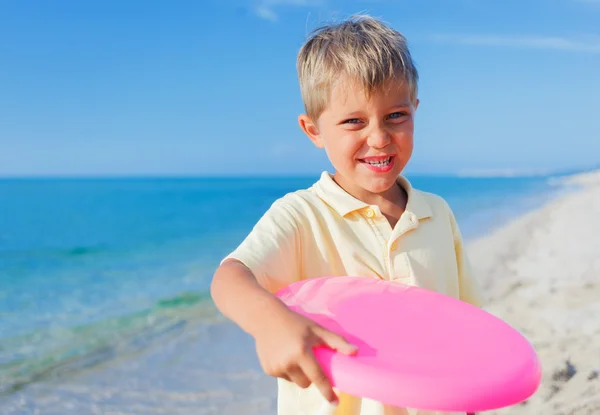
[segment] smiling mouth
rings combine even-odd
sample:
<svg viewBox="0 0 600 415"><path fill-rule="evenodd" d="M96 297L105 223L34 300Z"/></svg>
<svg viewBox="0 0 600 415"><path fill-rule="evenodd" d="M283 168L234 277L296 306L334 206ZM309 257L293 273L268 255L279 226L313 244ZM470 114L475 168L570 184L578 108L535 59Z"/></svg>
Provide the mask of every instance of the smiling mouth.
<svg viewBox="0 0 600 415"><path fill-rule="evenodd" d="M369 160L361 159L360 161L366 164L368 164L375 167L383 167L388 166L391 162L392 158L391 156L386 158L377 160Z"/></svg>

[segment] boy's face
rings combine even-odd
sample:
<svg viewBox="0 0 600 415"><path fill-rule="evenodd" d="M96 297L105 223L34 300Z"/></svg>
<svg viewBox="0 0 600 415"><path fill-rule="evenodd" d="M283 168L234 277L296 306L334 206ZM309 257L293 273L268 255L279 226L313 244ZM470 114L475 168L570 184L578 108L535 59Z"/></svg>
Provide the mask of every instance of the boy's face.
<svg viewBox="0 0 600 415"><path fill-rule="evenodd" d="M413 147L414 115L418 102L411 102L409 89L404 82L390 80L380 89L367 98L360 85L348 78L342 77L333 86L327 108L315 122L305 115L299 116L299 124L316 146L325 149L334 168L336 181L348 192L358 198L368 197L373 194L384 194L394 186L397 177L404 168L412 155Z"/></svg>

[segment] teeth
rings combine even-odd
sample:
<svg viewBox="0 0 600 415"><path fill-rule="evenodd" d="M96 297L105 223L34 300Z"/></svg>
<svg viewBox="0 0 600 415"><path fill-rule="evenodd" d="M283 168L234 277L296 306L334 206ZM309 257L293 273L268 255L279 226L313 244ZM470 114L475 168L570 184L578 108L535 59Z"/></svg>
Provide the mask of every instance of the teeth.
<svg viewBox="0 0 600 415"><path fill-rule="evenodd" d="M389 157L385 159L380 161L374 162L376 161L365 161L369 164L373 166L379 167L383 167L388 165L391 161L391 157Z"/></svg>

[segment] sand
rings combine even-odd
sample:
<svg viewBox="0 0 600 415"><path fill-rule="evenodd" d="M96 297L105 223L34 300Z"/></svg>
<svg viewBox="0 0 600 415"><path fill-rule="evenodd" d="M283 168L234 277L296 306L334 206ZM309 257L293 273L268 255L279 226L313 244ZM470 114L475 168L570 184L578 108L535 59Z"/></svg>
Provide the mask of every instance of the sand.
<svg viewBox="0 0 600 415"><path fill-rule="evenodd" d="M475 271L481 276L488 303L486 310L503 319L520 331L530 340L540 355L543 368L543 380L540 388L527 403L489 413L504 414L600 414L600 171L569 177L566 183L582 186L577 190L554 200L542 208L518 218L487 236L471 243L468 247Z"/></svg>

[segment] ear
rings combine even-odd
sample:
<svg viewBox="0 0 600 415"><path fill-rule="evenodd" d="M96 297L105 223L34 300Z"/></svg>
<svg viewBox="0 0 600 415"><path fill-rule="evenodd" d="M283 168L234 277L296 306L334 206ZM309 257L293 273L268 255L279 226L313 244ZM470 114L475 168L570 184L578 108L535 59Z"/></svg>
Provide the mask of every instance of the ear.
<svg viewBox="0 0 600 415"><path fill-rule="evenodd" d="M324 143L320 133L317 126L307 114L302 114L298 117L298 121L301 128L317 148L324 148Z"/></svg>
<svg viewBox="0 0 600 415"><path fill-rule="evenodd" d="M414 110L416 111L419 105L420 101L419 99L416 99L414 106Z"/></svg>

